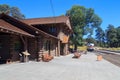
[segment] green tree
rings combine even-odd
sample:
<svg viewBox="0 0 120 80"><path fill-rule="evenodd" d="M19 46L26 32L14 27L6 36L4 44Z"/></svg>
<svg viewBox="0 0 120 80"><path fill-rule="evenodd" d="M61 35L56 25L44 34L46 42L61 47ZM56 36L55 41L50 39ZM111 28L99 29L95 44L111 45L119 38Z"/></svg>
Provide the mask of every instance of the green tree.
<svg viewBox="0 0 120 80"><path fill-rule="evenodd" d="M3 13L4 13L13 17L17 19L24 19L26 17L20 12L19 8L15 7L10 7L10 6L6 4L2 4L1 6L0 4L0 14Z"/></svg>
<svg viewBox="0 0 120 80"><path fill-rule="evenodd" d="M70 16L71 24L73 28L74 33L72 34L70 38L72 43L75 45L75 50L77 50L77 46L80 45L82 45L83 29L85 25L85 15L82 13L85 12L85 8L82 6L73 6L72 9L68 10L66 13L67 16Z"/></svg>
<svg viewBox="0 0 120 80"><path fill-rule="evenodd" d="M19 9L20 8L15 7L11 7L10 12L11 12L11 16L17 19L24 19L25 17L23 14L22 15Z"/></svg>
<svg viewBox="0 0 120 80"><path fill-rule="evenodd" d="M95 39L91 37L92 38L86 38L86 42L89 43L95 43L93 44L97 46L98 45Z"/></svg>
<svg viewBox="0 0 120 80"><path fill-rule="evenodd" d="M96 38L98 42L99 46L104 47L105 45L105 32L101 29L103 28L99 27L96 29Z"/></svg>
<svg viewBox="0 0 120 80"><path fill-rule="evenodd" d="M120 47L120 26L116 28L117 32L117 39L118 43L117 41L117 47Z"/></svg>
<svg viewBox="0 0 120 80"><path fill-rule="evenodd" d="M70 18L70 19L73 30L74 33L72 34L70 38L72 43L75 45L75 50L76 50L78 45L82 45L83 43L83 37L84 35L88 35L89 33L90 38L93 33L93 30L99 26L100 26L100 25L102 21L94 12L95 11L91 8L86 8L82 6L76 5L74 5L71 9L66 12L66 15L71 17Z"/></svg>
<svg viewBox="0 0 120 80"><path fill-rule="evenodd" d="M0 15L2 13L9 14L10 12L10 6L5 4L1 5L0 6Z"/></svg>
<svg viewBox="0 0 120 80"><path fill-rule="evenodd" d="M109 48L110 47L117 47L117 43L118 41L117 36L117 32L116 27L115 29L113 25L108 25L108 29L106 31L106 36Z"/></svg>
<svg viewBox="0 0 120 80"><path fill-rule="evenodd" d="M86 12L85 17L86 15L85 20L84 32L85 36L87 34L89 34L88 37L92 37L94 29L99 28L102 22L101 18L96 14L95 14L93 9L92 8L88 8L87 10L86 8Z"/></svg>

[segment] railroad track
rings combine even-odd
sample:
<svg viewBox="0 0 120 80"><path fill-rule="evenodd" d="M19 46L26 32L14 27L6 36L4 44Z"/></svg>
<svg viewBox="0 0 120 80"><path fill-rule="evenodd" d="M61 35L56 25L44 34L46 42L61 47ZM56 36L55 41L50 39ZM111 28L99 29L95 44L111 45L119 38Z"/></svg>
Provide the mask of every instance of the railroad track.
<svg viewBox="0 0 120 80"><path fill-rule="evenodd" d="M95 50L95 52L104 53L109 54L113 54L120 55L120 52L116 51L103 50Z"/></svg>
<svg viewBox="0 0 120 80"><path fill-rule="evenodd" d="M120 68L120 53L112 51L99 50L95 51L97 53L102 53L100 54L104 57L103 58L115 65L119 66Z"/></svg>

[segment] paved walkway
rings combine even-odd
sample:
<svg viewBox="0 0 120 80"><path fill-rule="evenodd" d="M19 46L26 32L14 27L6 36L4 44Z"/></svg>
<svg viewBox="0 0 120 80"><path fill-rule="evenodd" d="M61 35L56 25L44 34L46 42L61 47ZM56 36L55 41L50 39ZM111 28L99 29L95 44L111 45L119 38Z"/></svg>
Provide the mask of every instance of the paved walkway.
<svg viewBox="0 0 120 80"><path fill-rule="evenodd" d="M55 57L55 59L49 62L34 62L22 63L18 63L10 64L0 65L0 80L120 80L120 67L118 67L105 60L100 61L96 61L96 55L93 54L95 53L88 53L87 55L83 54L79 59L72 59L73 54L67 55L68 56Z"/></svg>

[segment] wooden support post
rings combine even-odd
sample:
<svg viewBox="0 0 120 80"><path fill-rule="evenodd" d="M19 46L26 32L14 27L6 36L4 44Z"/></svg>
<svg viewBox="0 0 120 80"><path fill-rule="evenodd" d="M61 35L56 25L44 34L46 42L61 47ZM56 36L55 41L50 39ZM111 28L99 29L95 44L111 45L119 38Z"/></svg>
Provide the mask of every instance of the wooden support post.
<svg viewBox="0 0 120 80"><path fill-rule="evenodd" d="M65 55L69 54L68 53L68 44L66 42L65 47Z"/></svg>
<svg viewBox="0 0 120 80"><path fill-rule="evenodd" d="M38 36L37 39L37 55L38 53L37 57L37 61L41 61L42 59L43 49L42 51L43 44L43 40L42 36Z"/></svg>
<svg viewBox="0 0 120 80"><path fill-rule="evenodd" d="M57 56L58 48L56 45L55 50L55 56Z"/></svg>
<svg viewBox="0 0 120 80"><path fill-rule="evenodd" d="M58 41L58 56L60 56L60 41Z"/></svg>
<svg viewBox="0 0 120 80"><path fill-rule="evenodd" d="M28 44L27 37L20 36L20 38L21 38L24 45L24 53L23 51L24 57L24 62L28 62L29 61L29 57L28 57L30 54L28 52L27 44L28 46L27 42Z"/></svg>

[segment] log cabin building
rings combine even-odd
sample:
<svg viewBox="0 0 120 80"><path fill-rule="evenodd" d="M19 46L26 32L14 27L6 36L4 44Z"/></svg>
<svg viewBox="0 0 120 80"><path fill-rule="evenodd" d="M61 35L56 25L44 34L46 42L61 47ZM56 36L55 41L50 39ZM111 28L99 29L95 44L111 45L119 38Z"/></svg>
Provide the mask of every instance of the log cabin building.
<svg viewBox="0 0 120 80"><path fill-rule="evenodd" d="M42 18L36 18L30 19L18 20L12 17L5 14L0 14L0 63L4 63L8 60L15 61L25 61L25 56L28 56L29 54L29 59L32 60L37 60L37 61L41 60L41 55L46 53L50 53L48 54L54 56L67 55L68 53L68 45L69 37L72 31L70 24L69 17L65 16L54 17Z"/></svg>

